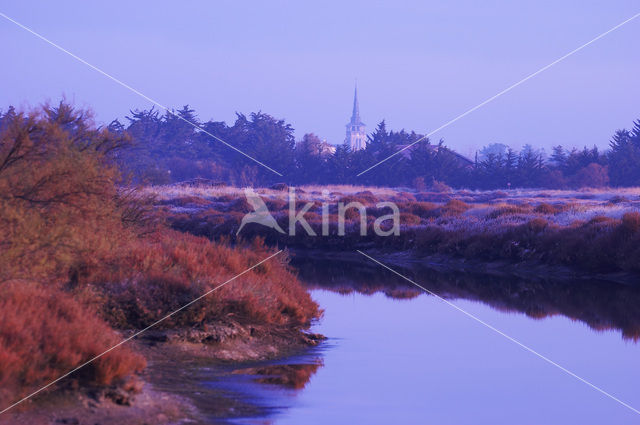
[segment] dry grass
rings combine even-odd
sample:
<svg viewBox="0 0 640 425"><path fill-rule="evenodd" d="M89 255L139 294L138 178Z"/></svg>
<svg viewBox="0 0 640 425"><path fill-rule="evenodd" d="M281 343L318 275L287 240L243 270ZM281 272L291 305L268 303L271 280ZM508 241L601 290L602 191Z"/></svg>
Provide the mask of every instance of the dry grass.
<svg viewBox="0 0 640 425"><path fill-rule="evenodd" d="M247 235L265 235L268 242L327 249L352 249L373 244L382 248L410 250L429 253L443 253L482 261L507 260L516 262L531 261L566 265L592 271L640 271L640 253L634 244L639 243L634 221L640 207L640 188L629 188L612 190L548 191L531 190L495 191L488 192L460 190L443 193L410 191L406 189L370 188L343 186L302 186L302 193L295 193L298 202L313 201L315 205L306 216L315 232L320 234L321 202L329 203L330 235L317 238L307 236L301 228L294 237L264 232L260 226L249 228ZM242 216L232 216L225 212L225 205L179 214L169 206L170 220L179 229L214 238L223 235L233 236ZM374 218L386 213L374 206L380 201L395 201L400 211L401 235L396 237L376 238L371 227ZM353 210L347 217L347 236L340 238L335 236L336 206L338 202L358 201L367 206L369 232L366 237L359 237L359 215ZM272 212L283 228L287 228L287 192L256 189L273 208ZM146 190L166 200L170 196L165 187L153 187ZM234 192L238 203L245 197L240 189L227 187L227 196ZM180 197L190 195L182 189ZM211 226L213 216L216 224Z"/></svg>

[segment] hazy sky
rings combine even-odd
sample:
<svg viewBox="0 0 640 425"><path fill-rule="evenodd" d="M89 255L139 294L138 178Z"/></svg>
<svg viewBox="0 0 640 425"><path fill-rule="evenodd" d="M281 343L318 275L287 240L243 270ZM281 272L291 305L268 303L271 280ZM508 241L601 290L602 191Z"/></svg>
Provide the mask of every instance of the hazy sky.
<svg viewBox="0 0 640 425"><path fill-rule="evenodd" d="M311 131L333 143L343 142L344 126L350 117L354 78L358 80L361 114L370 131L383 118L390 128L428 132L640 11L639 1L515 1L307 2L151 2L111 1L98 5L86 1L47 2L2 2L1 11L166 106L179 107L189 102L203 119L233 121L235 112L262 111L291 122L298 138ZM547 148L556 144L606 146L612 132L640 118L640 17L434 136L466 155L493 141L519 146L528 143ZM92 106L101 122L125 116L131 108L149 108L150 103L0 17L1 60L0 65L0 108L12 104L25 107L66 96L80 106Z"/></svg>

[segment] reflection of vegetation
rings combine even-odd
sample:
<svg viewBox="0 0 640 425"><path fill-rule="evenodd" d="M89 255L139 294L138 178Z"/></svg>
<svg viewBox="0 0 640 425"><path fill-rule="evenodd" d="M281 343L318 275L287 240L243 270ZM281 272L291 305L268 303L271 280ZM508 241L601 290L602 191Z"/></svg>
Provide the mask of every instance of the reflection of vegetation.
<svg viewBox="0 0 640 425"><path fill-rule="evenodd" d="M278 385L293 389L303 389L307 384L315 373L323 365L320 360L316 363L284 364L262 366L260 367L248 368L235 370L234 373L241 374L252 375L256 375L255 381L261 383Z"/></svg>
<svg viewBox="0 0 640 425"><path fill-rule="evenodd" d="M393 266L399 272L440 296L449 299L463 299L480 301L497 310L508 312L519 312L536 319L559 315L583 322L595 330L620 330L624 339L636 341L640 338L640 287L616 283L591 280L568 281L525 280L512 277L504 278L480 276L466 273L442 273L426 267L416 265L410 268ZM388 271L363 264L358 258L352 262L333 260L310 260L298 257L293 259L293 265L299 269L301 278L311 286L341 293L357 292L367 294L382 292L393 298L406 298L405 294L416 296L424 292Z"/></svg>

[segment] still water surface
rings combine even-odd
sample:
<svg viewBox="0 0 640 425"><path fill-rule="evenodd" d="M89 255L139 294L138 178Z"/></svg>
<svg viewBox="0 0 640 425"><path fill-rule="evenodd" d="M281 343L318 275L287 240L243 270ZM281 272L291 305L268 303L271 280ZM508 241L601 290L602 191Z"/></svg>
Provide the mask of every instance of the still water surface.
<svg viewBox="0 0 640 425"><path fill-rule="evenodd" d="M432 296L414 290L398 279L378 269L306 261L301 267L301 275L313 287L312 295L325 310L324 318L312 329L329 337L320 347L290 359L241 369L209 381L208 385L245 399L259 407L251 416L232 419L230 423L257 424L515 424L639 424L640 415L616 402ZM404 270L419 283L444 296L458 306L632 406L640 409L640 347L634 340L640 329L640 289L629 286L596 282L550 283L444 275L430 270Z"/></svg>

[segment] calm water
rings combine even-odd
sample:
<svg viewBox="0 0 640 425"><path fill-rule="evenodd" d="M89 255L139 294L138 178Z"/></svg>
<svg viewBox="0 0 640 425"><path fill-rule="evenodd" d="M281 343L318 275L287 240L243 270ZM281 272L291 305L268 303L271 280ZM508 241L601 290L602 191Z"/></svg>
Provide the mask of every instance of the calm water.
<svg viewBox="0 0 640 425"><path fill-rule="evenodd" d="M247 417L234 419L232 423L315 424L426 424L640 424L640 416L473 320L434 297L414 290L378 268L343 264L298 261L302 276L313 286L313 296L325 310L324 318L312 329L329 337L325 344L303 355L270 364L254 365L211 380L206 384L257 406L257 410ZM460 307L640 410L640 346L633 341L640 329L640 291L634 287L593 282L549 283L444 275L429 270L404 270L419 283L446 297Z"/></svg>

